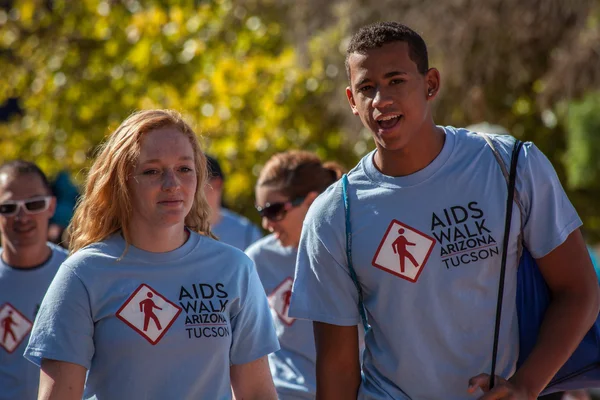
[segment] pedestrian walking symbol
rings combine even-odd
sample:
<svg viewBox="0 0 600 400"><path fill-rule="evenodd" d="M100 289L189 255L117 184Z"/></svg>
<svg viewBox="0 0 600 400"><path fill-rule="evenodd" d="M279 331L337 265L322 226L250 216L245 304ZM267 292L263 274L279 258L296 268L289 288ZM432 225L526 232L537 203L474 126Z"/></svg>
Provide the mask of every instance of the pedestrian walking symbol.
<svg viewBox="0 0 600 400"><path fill-rule="evenodd" d="M288 277L276 287L268 297L268 301L271 308L277 315L282 322L289 326L294 323L295 319L288 316L288 314L291 298L293 282L293 278Z"/></svg>
<svg viewBox="0 0 600 400"><path fill-rule="evenodd" d="M159 310L163 310L156 305L152 299L153 293L149 291L147 293L147 299L143 300L139 303L140 308L140 312L144 313L144 326L143 330L145 333L148 329L148 326L151 318L153 320L158 330L162 329L160 322L155 314L153 310L155 308Z"/></svg>
<svg viewBox="0 0 600 400"><path fill-rule="evenodd" d="M376 252L372 262L373 266L412 282L416 282L432 251L435 244L435 239L415 229L394 219L390 224Z"/></svg>
<svg viewBox="0 0 600 400"><path fill-rule="evenodd" d="M133 293L122 306L115 315L147 340L153 345L157 344L167 332L183 309L173 303L146 284L141 284Z"/></svg>
<svg viewBox="0 0 600 400"><path fill-rule="evenodd" d="M33 325L25 316L9 303L5 303L0 309L0 346L4 348L9 353L13 353L28 335Z"/></svg>

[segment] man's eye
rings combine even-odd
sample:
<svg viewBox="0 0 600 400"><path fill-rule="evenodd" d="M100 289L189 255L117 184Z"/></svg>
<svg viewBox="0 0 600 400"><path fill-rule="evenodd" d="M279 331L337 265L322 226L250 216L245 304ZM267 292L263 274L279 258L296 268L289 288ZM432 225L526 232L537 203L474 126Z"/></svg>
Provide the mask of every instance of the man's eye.
<svg viewBox="0 0 600 400"><path fill-rule="evenodd" d="M391 84L401 84L406 82L405 80L401 79L393 79L391 82Z"/></svg>
<svg viewBox="0 0 600 400"><path fill-rule="evenodd" d="M368 91L372 89L372 86L368 85L364 86L363 86L359 88L358 87L358 92L364 92Z"/></svg>
<svg viewBox="0 0 600 400"><path fill-rule="evenodd" d="M152 170L146 170L141 173L144 175L154 175L159 173L159 171L154 169L150 169Z"/></svg>

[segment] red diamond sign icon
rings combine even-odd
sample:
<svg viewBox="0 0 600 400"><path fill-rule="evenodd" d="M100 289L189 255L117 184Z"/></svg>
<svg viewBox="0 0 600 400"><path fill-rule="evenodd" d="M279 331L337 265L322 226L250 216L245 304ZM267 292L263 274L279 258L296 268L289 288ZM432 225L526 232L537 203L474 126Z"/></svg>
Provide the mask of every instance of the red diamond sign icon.
<svg viewBox="0 0 600 400"><path fill-rule="evenodd" d="M167 332L182 310L181 308L156 291L146 284L141 284L133 293L115 315L153 345L157 344Z"/></svg>
<svg viewBox="0 0 600 400"><path fill-rule="evenodd" d="M288 277L278 285L268 297L268 301L271 309L275 311L281 321L289 326L293 324L296 319L288 316L293 283L293 278Z"/></svg>
<svg viewBox="0 0 600 400"><path fill-rule="evenodd" d="M373 258L372 265L392 274L412 282L416 282L423 269L435 245L435 239L423 233L418 230L396 220L392 220Z"/></svg>
<svg viewBox="0 0 600 400"><path fill-rule="evenodd" d="M4 348L9 353L13 353L19 346L29 333L33 325L25 316L9 303L5 303L0 309L0 346Z"/></svg>

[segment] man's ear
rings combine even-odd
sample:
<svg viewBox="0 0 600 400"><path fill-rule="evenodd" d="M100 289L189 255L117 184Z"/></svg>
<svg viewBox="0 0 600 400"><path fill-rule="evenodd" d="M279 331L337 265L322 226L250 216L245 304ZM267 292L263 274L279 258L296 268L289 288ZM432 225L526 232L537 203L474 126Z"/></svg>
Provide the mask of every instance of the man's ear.
<svg viewBox="0 0 600 400"><path fill-rule="evenodd" d="M433 100L439 92L440 88L440 76L439 71L435 68L430 68L427 72L425 76L426 84L426 93L425 95L427 100Z"/></svg>
<svg viewBox="0 0 600 400"><path fill-rule="evenodd" d="M211 178L209 183L213 190L218 191L222 191L223 187L223 179L219 177Z"/></svg>
<svg viewBox="0 0 600 400"><path fill-rule="evenodd" d="M54 215L56 210L57 204L57 199L55 196L51 196L50 204L48 210L48 212L51 219Z"/></svg>
<svg viewBox="0 0 600 400"><path fill-rule="evenodd" d="M357 109L356 106L352 91L350 86L349 85L346 89L346 95L348 99L350 106L354 115L358 115L359 114Z"/></svg>

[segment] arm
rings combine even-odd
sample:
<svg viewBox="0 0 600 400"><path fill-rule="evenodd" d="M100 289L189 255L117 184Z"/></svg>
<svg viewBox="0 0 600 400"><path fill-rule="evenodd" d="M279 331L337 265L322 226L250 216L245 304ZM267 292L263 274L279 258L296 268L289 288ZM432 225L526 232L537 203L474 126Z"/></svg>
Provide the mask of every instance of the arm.
<svg viewBox="0 0 600 400"><path fill-rule="evenodd" d="M343 400L356 399L361 381L358 348L358 331L356 325L350 326L340 326L317 322L313 323L317 356L316 363L317 387L316 400Z"/></svg>
<svg viewBox="0 0 600 400"><path fill-rule="evenodd" d="M576 348L597 317L599 311L600 295L596 277L581 232L578 228L568 237L564 243L547 255L537 260L538 265L550 290L552 299L544 318L537 343L529 357L510 380L527 388L531 394L539 394Z"/></svg>
<svg viewBox="0 0 600 400"><path fill-rule="evenodd" d="M267 356L264 356L256 360L243 364L235 365L231 365L230 370L231 384L235 399L240 400L277 400L277 394L275 390L270 371Z"/></svg>
<svg viewBox="0 0 600 400"><path fill-rule="evenodd" d="M86 369L82 366L72 363L47 359L43 359L41 367L39 388L38 395L38 400L78 400L82 398L86 374Z"/></svg>
<svg viewBox="0 0 600 400"><path fill-rule="evenodd" d="M552 299L545 315L536 345L527 359L518 371L510 378L508 383L500 381L497 387L480 399L501 399L512 387L523 396L518 398L535 399L577 347L597 317L600 305L600 293L595 273L580 231L578 228L562 244L545 256L536 260L543 276L550 289ZM471 387L481 386L485 390L487 383L487 376L481 375L472 380Z"/></svg>

